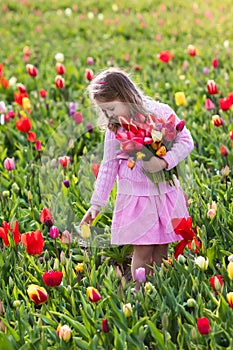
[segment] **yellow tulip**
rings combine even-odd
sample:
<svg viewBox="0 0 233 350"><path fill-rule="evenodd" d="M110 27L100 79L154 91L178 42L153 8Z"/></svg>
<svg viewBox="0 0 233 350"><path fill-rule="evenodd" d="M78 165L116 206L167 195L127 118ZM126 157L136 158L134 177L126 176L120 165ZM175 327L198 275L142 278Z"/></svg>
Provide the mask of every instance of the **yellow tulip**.
<svg viewBox="0 0 233 350"><path fill-rule="evenodd" d="M22 106L24 110L30 110L31 108L31 106L29 98L25 97L22 99Z"/></svg>
<svg viewBox="0 0 233 350"><path fill-rule="evenodd" d="M76 272L82 273L84 270L84 263L78 263L76 267L75 268Z"/></svg>
<svg viewBox="0 0 233 350"><path fill-rule="evenodd" d="M226 297L229 304L232 309L233 309L233 292L228 292L230 293L227 293Z"/></svg>
<svg viewBox="0 0 233 350"><path fill-rule="evenodd" d="M127 318L131 316L132 312L132 308L131 303L127 303L129 304L124 304L122 308L123 312Z"/></svg>
<svg viewBox="0 0 233 350"><path fill-rule="evenodd" d="M231 260L227 267L227 269L228 275L230 279L233 279L233 263Z"/></svg>
<svg viewBox="0 0 233 350"><path fill-rule="evenodd" d="M175 101L177 106L187 105L186 104L186 98L184 92L176 92L175 95Z"/></svg>
<svg viewBox="0 0 233 350"><path fill-rule="evenodd" d="M160 157L167 155L166 154L166 147L165 146L161 146L161 148L160 146L156 152L156 155Z"/></svg>

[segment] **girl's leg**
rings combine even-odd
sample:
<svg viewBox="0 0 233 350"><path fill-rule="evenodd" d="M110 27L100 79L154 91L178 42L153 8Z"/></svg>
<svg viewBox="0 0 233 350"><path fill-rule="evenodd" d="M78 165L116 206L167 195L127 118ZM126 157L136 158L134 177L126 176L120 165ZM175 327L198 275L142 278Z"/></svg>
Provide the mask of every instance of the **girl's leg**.
<svg viewBox="0 0 233 350"><path fill-rule="evenodd" d="M151 265L151 262L153 254L154 246L152 245L142 245L140 246L134 246L134 250L132 260L131 269L133 280L135 280L135 270L140 267L144 267L146 271L146 274L149 274L149 271L150 269L148 265ZM140 282L136 282L136 290L139 290L140 286Z"/></svg>
<svg viewBox="0 0 233 350"><path fill-rule="evenodd" d="M158 245L155 245L153 246L152 259L157 265L161 265L163 259L167 259L168 255L168 244L162 244Z"/></svg>

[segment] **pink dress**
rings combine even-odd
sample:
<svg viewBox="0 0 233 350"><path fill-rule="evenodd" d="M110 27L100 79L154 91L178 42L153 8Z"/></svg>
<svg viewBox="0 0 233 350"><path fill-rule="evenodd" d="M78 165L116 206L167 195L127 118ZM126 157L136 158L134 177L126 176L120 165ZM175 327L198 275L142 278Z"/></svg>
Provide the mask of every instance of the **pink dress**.
<svg viewBox="0 0 233 350"><path fill-rule="evenodd" d="M117 193L111 228L111 243L118 245L132 244L133 245L141 245L164 244L184 239L174 232L171 221L172 218L179 218L188 217L188 212L184 195L178 180L176 178L176 185L172 186L167 183L161 182L157 186L142 172L142 161L137 161L135 166L132 170L127 167L127 160L125 156L120 150L120 142L115 138L115 134L109 130L106 130L104 146L104 155L96 182L94 192L91 199L91 203L102 207L107 204L108 198L116 179L117 179ZM171 150L169 150L164 158L168 164L167 170L170 170L187 157L194 147L192 137L186 127L177 136L176 141ZM176 114L168 105L151 100L147 100L145 104L147 110L166 120L171 113ZM177 123L181 120L176 115Z"/></svg>

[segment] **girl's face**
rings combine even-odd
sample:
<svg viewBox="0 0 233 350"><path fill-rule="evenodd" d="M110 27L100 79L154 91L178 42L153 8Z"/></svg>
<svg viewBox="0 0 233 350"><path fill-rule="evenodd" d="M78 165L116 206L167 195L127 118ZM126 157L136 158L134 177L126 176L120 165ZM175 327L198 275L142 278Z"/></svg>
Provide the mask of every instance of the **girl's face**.
<svg viewBox="0 0 233 350"><path fill-rule="evenodd" d="M121 102L117 100L113 100L115 101L107 102L100 102L96 101L98 105L102 110L109 121L111 123L118 123L118 117L121 116L128 116L130 111L129 110L129 105L128 107L127 103Z"/></svg>

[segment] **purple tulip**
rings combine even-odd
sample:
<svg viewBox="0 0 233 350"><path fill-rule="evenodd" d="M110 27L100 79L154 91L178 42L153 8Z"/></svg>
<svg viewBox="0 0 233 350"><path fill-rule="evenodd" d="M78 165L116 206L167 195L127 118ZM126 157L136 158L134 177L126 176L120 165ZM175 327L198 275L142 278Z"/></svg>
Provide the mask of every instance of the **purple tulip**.
<svg viewBox="0 0 233 350"><path fill-rule="evenodd" d="M11 171L15 169L15 163L13 159L11 158L7 158L5 159L3 164L5 169L9 171Z"/></svg>
<svg viewBox="0 0 233 350"><path fill-rule="evenodd" d="M209 73L209 71L208 67L204 67L203 69L203 73L206 75L210 74Z"/></svg>
<svg viewBox="0 0 233 350"><path fill-rule="evenodd" d="M54 239L58 238L59 236L59 231L57 227L56 226L52 226L50 229L49 234L50 237Z"/></svg>
<svg viewBox="0 0 233 350"><path fill-rule="evenodd" d="M88 57L87 60L87 64L89 65L93 65L94 63L94 59L92 57Z"/></svg>
<svg viewBox="0 0 233 350"><path fill-rule="evenodd" d="M65 187L69 188L70 187L70 183L69 180L63 180L63 185L64 183Z"/></svg>
<svg viewBox="0 0 233 350"><path fill-rule="evenodd" d="M75 102L70 102L69 107L69 115L72 116L74 115L76 109L76 105Z"/></svg>
<svg viewBox="0 0 233 350"><path fill-rule="evenodd" d="M86 126L87 129L89 133L92 133L94 131L93 127L91 123L87 123Z"/></svg>
<svg viewBox="0 0 233 350"><path fill-rule="evenodd" d="M145 268L140 267L136 269L135 272L135 281L139 282L140 283L146 282L146 277Z"/></svg>

